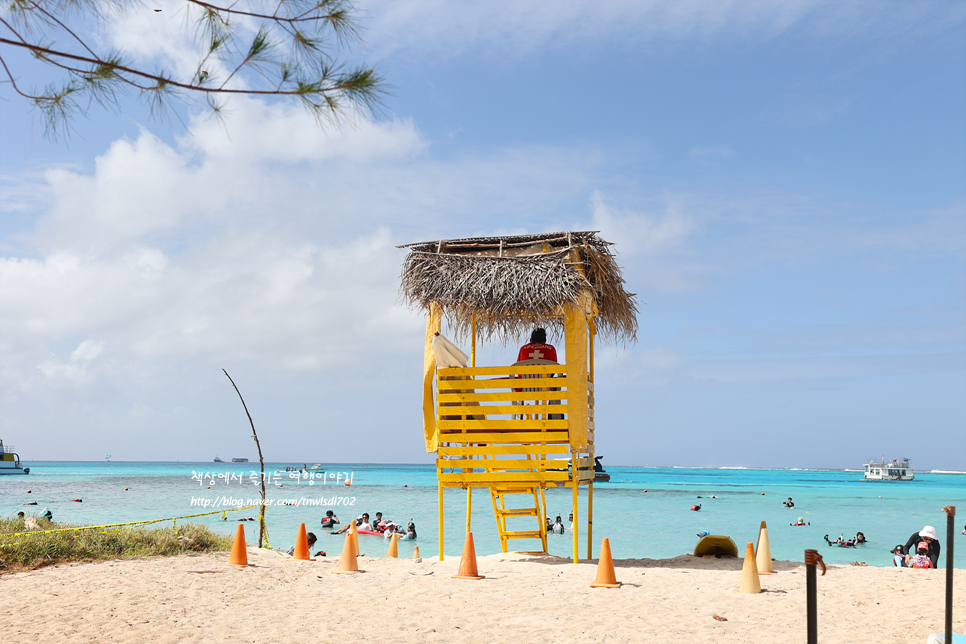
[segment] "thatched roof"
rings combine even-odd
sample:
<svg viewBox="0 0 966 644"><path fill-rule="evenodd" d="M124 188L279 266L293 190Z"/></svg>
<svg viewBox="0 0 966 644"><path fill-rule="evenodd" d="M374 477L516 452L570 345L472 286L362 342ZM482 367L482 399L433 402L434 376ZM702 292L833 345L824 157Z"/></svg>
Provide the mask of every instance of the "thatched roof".
<svg viewBox="0 0 966 644"><path fill-rule="evenodd" d="M408 244L398 247L410 249L401 273L401 299L410 305L427 309L432 302L440 303L453 336L467 338L474 314L481 338L495 337L509 344L527 338L534 326L544 326L552 336L562 337L563 325L561 305L568 302L577 303L580 292L588 288L593 293L599 313L596 319L598 332L603 340L613 342L636 341L638 309L634 294L627 292L610 243L599 238L595 231L563 232L514 236L453 239Z"/></svg>

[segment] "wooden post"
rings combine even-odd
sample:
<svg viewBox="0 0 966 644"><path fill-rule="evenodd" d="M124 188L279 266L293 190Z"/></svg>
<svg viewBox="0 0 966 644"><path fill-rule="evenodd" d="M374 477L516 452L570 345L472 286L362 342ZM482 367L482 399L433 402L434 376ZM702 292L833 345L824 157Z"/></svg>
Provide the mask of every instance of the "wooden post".
<svg viewBox="0 0 966 644"><path fill-rule="evenodd" d="M817 550L805 549L806 582L807 626L807 644L817 644L818 640L817 635L817 589L816 564L820 563L825 574L826 568L821 556Z"/></svg>
<svg viewBox="0 0 966 644"><path fill-rule="evenodd" d="M444 557L444 532L443 523L444 525L443 516L443 486L441 481L438 486L438 530L439 552L439 561L443 561Z"/></svg>
<svg viewBox="0 0 966 644"><path fill-rule="evenodd" d="M579 532L578 525L578 499L579 477L578 460L576 450L571 450L571 472L573 488L573 493L572 502L574 518L572 540L573 538L573 563L579 563L579 550L578 536Z"/></svg>
<svg viewBox="0 0 966 644"><path fill-rule="evenodd" d="M540 498L541 516L537 517L541 526L541 540L544 551L548 552L546 524L545 518L547 517L547 509L544 485L540 485ZM546 454L541 457L546 459Z"/></svg>
<svg viewBox="0 0 966 644"><path fill-rule="evenodd" d="M946 536L947 558L946 581L945 610L945 620L944 627L945 635L944 642L949 643L953 642L952 621L953 596L954 545L955 539L955 528L954 524L955 514L955 506L947 506L942 509L947 515L947 532Z"/></svg>
<svg viewBox="0 0 966 644"><path fill-rule="evenodd" d="M477 321L475 313L472 318L472 329L471 352L471 367L476 368L476 351L477 329Z"/></svg>
<svg viewBox="0 0 966 644"><path fill-rule="evenodd" d="M587 547L587 560L593 559L592 550L592 534L593 512L593 481L591 481L588 486L588 514Z"/></svg>

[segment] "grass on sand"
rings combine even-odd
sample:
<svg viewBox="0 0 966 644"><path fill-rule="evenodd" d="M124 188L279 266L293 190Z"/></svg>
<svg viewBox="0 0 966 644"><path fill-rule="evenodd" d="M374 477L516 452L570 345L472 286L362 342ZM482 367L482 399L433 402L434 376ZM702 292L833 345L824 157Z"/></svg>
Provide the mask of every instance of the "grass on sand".
<svg viewBox="0 0 966 644"><path fill-rule="evenodd" d="M135 558L230 550L232 543L231 538L216 534L204 526L186 523L177 526L157 529L133 528L102 533L98 530L81 530L24 536L6 536L27 531L22 520L0 520L0 573L25 571L66 562L89 562L125 558ZM76 527L70 524L41 522L41 530Z"/></svg>

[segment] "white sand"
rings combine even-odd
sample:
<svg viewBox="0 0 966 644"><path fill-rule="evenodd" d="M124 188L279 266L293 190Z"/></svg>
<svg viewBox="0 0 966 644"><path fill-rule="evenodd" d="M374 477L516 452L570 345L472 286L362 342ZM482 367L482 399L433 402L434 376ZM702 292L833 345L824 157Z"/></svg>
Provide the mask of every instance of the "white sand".
<svg viewBox="0 0 966 644"><path fill-rule="evenodd" d="M363 575L334 575L338 558L296 563L277 553L249 548L250 568L227 567L227 554L191 556L59 566L0 577L0 639L5 642L109 642L369 642L658 642L785 643L806 641L805 568L800 563L776 562L777 575L761 577L765 593L754 595L736 593L742 560L681 557L668 560L629 560L616 562L621 589L591 589L597 563L575 565L557 558L512 554L481 557L478 562L483 581L453 580L460 560L393 560L359 557ZM925 643L929 633L943 629L945 571L832 566L825 577L818 576L819 641L823 643ZM956 570L954 629L966 632L966 586L962 570Z"/></svg>

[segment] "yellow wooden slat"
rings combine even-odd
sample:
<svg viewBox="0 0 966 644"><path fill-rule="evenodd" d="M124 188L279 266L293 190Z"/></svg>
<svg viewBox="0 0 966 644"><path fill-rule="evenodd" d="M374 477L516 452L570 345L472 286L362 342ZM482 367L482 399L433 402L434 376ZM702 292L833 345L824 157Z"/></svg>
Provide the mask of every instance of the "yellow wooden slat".
<svg viewBox="0 0 966 644"><path fill-rule="evenodd" d="M553 445L523 445L509 446L493 445L465 447L461 446L440 446L437 453L442 456L481 455L537 454L569 454L569 446L565 444L555 444ZM480 461L486 462L485 458Z"/></svg>
<svg viewBox="0 0 966 644"><path fill-rule="evenodd" d="M534 431L553 430L564 431L568 429L569 425L567 420L439 420L436 425L442 433L465 430L514 431ZM482 440L478 442L495 442Z"/></svg>
<svg viewBox="0 0 966 644"><path fill-rule="evenodd" d="M437 396L439 403L482 402L497 402L519 400L533 401L538 400L557 400L566 401L566 391L544 391L522 392L496 392L474 393L449 393L445 391L440 391Z"/></svg>
<svg viewBox="0 0 966 644"><path fill-rule="evenodd" d="M532 432L507 432L496 434L440 434L440 444L447 443L461 445L470 445L481 443L505 444L520 443L526 444L557 443L567 444L569 440L569 433L557 431L536 433Z"/></svg>
<svg viewBox="0 0 966 644"><path fill-rule="evenodd" d="M549 469L567 470L568 466L567 461L561 460L527 460L495 459L477 460L453 458L437 459L436 464L437 468L456 469L472 468L492 470Z"/></svg>
<svg viewBox="0 0 966 644"><path fill-rule="evenodd" d="M438 481L445 483L478 483L482 484L506 482L530 482L537 483L544 482L569 481L569 474L565 472L495 472L491 473L437 473Z"/></svg>
<svg viewBox="0 0 966 644"><path fill-rule="evenodd" d="M439 416L447 416L458 415L462 416L485 415L562 414L570 413L567 405L550 405L545 405L470 406L438 406L438 412Z"/></svg>
<svg viewBox="0 0 966 644"><path fill-rule="evenodd" d="M517 509L499 509L494 512L497 514L507 517L517 517L538 516L536 508L521 508Z"/></svg>
<svg viewBox="0 0 966 644"><path fill-rule="evenodd" d="M559 388L566 387L567 379L549 378L529 378L525 379L508 378L504 379L475 380L467 381L437 380L437 392L464 391L468 393L480 389L533 388Z"/></svg>
<svg viewBox="0 0 966 644"><path fill-rule="evenodd" d="M484 375L507 375L544 373L566 373L566 365L523 365L521 366L509 366L453 368L439 368L437 371L439 376L452 377L460 377Z"/></svg>

